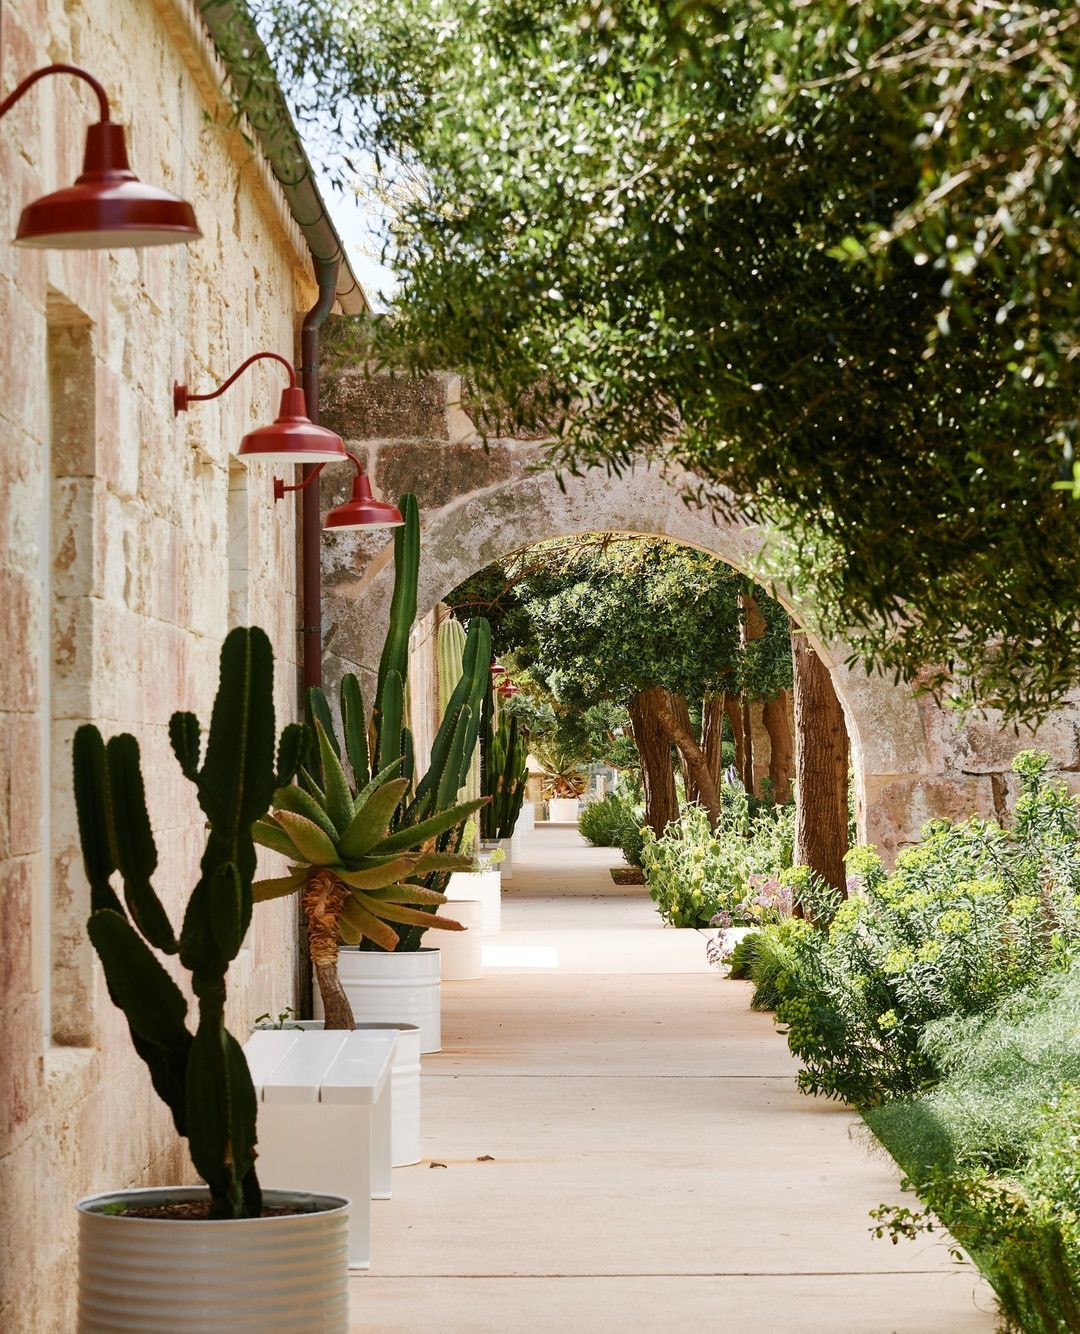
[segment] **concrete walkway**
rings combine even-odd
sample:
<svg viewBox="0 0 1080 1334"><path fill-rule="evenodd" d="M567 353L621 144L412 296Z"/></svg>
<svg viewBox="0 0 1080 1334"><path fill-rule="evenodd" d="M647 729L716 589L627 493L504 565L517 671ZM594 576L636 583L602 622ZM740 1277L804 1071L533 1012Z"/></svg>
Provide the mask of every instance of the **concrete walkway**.
<svg viewBox="0 0 1080 1334"><path fill-rule="evenodd" d="M727 981L707 966L700 934L663 928L642 888L615 886L606 872L619 854L587 847L571 827L542 827L532 834L504 892L503 933L486 944L484 980L443 985L444 1052L423 1058L424 1165L394 1171L394 1200L373 1205L373 1266L352 1282L352 1330L369 1334L559 1334L712 1331L735 1334L993 1334L992 1297L971 1268L955 1266L938 1237L894 1246L870 1236L868 1211L882 1201L902 1198L891 1162L866 1150L856 1118L837 1106L800 1095L793 1085L794 1064L769 1017L748 1011L748 986Z"/></svg>

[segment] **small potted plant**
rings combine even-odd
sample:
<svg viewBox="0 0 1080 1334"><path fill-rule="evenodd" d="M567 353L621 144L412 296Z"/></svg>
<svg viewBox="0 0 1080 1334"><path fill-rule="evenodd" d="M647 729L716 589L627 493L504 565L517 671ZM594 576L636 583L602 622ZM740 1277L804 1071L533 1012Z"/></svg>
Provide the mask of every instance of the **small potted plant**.
<svg viewBox="0 0 1080 1334"><path fill-rule="evenodd" d="M254 628L231 631L222 648L220 681L203 759L199 723L191 713L174 713L169 736L182 773L196 786L208 833L200 870L178 935L150 881L158 860L146 808L137 741L126 733L104 742L95 726L79 728L72 753L81 846L92 899L87 932L101 960L111 999L125 1013L134 1045L206 1185L111 1191L80 1201L79 1334L116 1331L223 1334L234 1329L237 1310L251 1328L345 1334L348 1321L346 1251L347 1201L340 1197L261 1189L256 1172L256 1099L243 1051L224 1023L227 973L250 924L256 854L250 830L267 809L275 790L291 779L302 752L303 727L286 726L275 749L272 652L264 632ZM190 974L199 1014L193 1030L188 1025L189 1002L156 956L175 956ZM118 874L123 884L123 900L111 883Z"/></svg>

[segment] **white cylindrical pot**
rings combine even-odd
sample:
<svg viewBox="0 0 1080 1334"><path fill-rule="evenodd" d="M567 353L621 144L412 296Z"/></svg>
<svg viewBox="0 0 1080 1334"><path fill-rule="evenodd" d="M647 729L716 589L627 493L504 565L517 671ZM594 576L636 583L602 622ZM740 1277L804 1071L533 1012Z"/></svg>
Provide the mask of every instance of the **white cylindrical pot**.
<svg viewBox="0 0 1080 1334"><path fill-rule="evenodd" d="M579 803L577 798L551 798L549 802L549 821L561 823L576 823L579 815Z"/></svg>
<svg viewBox="0 0 1080 1334"><path fill-rule="evenodd" d="M373 1031L396 1031L398 1036L392 1069L391 1110L391 1161L394 1168L420 1163L420 1105L421 1046L420 1029L412 1023L355 1023L354 1028ZM323 1030L324 1019L313 1020L289 1020L284 1024L285 1029ZM315 1011L322 1014L321 995L315 987ZM261 1024L262 1028L275 1028L274 1024Z"/></svg>
<svg viewBox="0 0 1080 1334"><path fill-rule="evenodd" d="M447 914L462 924L465 929L459 932L440 932L438 936L441 959L441 976L444 981L478 980L482 975L483 904L477 900L454 900Z"/></svg>
<svg viewBox="0 0 1080 1334"><path fill-rule="evenodd" d="M421 1162L420 1137L421 1090L421 1034L418 1025L403 1023L356 1023L354 1028L375 1031L396 1030L398 1035L392 1072L392 1091L391 1159L393 1167L402 1167Z"/></svg>
<svg viewBox="0 0 1080 1334"><path fill-rule="evenodd" d="M513 868L512 864L514 851L512 838L504 838L499 841L499 846L503 851L504 855L504 859L500 866L502 877L506 880L512 879L513 872Z"/></svg>
<svg viewBox="0 0 1080 1334"><path fill-rule="evenodd" d="M441 1050L440 949L423 947L416 951L394 952L361 950L357 947L342 947L339 952L338 968L339 978L348 997L357 1027L372 1023L413 1024L420 1029L421 1053L432 1053Z"/></svg>
<svg viewBox="0 0 1080 1334"><path fill-rule="evenodd" d="M313 1334L346 1334L348 1327L348 1202L341 1197L280 1190L264 1190L265 1205L307 1208L309 1212L251 1219L215 1220L138 1218L105 1211L126 1205L140 1207L208 1199L208 1190L201 1186L126 1190L93 1196L79 1201L79 1257L78 1334Z"/></svg>
<svg viewBox="0 0 1080 1334"><path fill-rule="evenodd" d="M482 909L482 930L485 935L499 933L501 929L501 897L502 869L498 868L479 872L455 872L450 875L445 894L455 904L460 901L479 901ZM452 917L455 910L447 909Z"/></svg>

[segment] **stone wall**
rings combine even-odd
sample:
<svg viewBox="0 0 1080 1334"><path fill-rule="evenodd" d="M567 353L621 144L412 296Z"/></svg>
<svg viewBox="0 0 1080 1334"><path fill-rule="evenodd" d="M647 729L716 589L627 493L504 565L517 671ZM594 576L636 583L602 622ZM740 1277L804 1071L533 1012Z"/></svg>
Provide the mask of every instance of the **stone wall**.
<svg viewBox="0 0 1080 1334"><path fill-rule="evenodd" d="M543 443L518 439L481 441L463 410L458 378L440 375L413 382L346 368L324 374L322 416L365 461L377 494L391 498L408 488L418 495L422 524L419 612L422 616L457 583L492 560L525 545L557 536L593 530L662 535L714 554L736 568L745 570L765 535L746 523L722 520L687 508L680 498L680 479L640 467L620 479L598 471L562 480L542 467ZM851 741L861 839L875 843L890 860L930 818L1006 814L1015 789L1008 767L1017 750L1034 745L1048 750L1058 771L1080 790L1080 708L1064 707L1037 734L1005 728L994 717L963 722L906 687L846 666L847 645L816 642L844 708ZM391 549L380 535L339 534L325 539L323 560L325 667L329 679L351 669L367 680L376 664L393 581ZM323 479L324 508L341 500L351 479L328 468ZM777 593L798 621L801 609L781 590Z"/></svg>
<svg viewBox="0 0 1080 1334"><path fill-rule="evenodd" d="M0 9L3 91L50 60L83 63L104 82L118 119L131 127L129 149L138 174L192 200L205 236L197 244L139 251L42 253L11 247L21 204L75 178L94 103L83 84L59 76L40 83L0 125L0 325L4 332L4 388L0 398L0 912L0 1024L4 1045L0 1116L0 1328L7 1334L69 1334L73 1328L75 1199L93 1191L187 1178L190 1170L84 939L88 895L77 852L70 775L70 737L82 720L135 733L142 747L149 805L161 859L155 883L176 923L205 841L201 815L167 745L166 724L173 709L190 708L206 721L215 689L219 646L231 623L260 623L276 646L279 721L295 716L296 570L293 506L272 504L270 465L239 466L234 456L243 432L275 415L281 370L257 367L225 397L174 421L170 395L174 378L204 389L260 347L294 355L300 315L314 300L307 250L268 172L239 134L214 124L222 71L211 54L193 0L7 0ZM293 908L287 903L261 909L232 975L230 1021L240 1034L258 1013L293 1001Z"/></svg>

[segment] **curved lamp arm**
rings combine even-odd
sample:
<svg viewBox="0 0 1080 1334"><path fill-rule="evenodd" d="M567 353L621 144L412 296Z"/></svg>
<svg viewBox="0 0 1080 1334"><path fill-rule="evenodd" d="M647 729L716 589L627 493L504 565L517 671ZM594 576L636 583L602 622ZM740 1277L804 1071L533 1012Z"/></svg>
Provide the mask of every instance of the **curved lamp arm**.
<svg viewBox="0 0 1080 1334"><path fill-rule="evenodd" d="M185 384L174 382L173 398L174 416L188 409L189 404L194 401L209 401L221 395L254 363L263 359L272 359L284 366L289 376L289 387L295 389L297 385L295 369L285 357L277 353L265 351L254 354L248 358L215 390L207 393L199 394L191 393Z"/></svg>
<svg viewBox="0 0 1080 1334"><path fill-rule="evenodd" d="M320 463L313 466L301 482L287 485L283 479L275 477L273 481L274 501L282 500L287 492L303 491L319 475L326 463ZM346 449L346 453L355 466L358 475L363 475L363 465L359 457L350 450Z"/></svg>
<svg viewBox="0 0 1080 1334"><path fill-rule="evenodd" d="M83 80L90 85L98 100L101 123L110 122L110 110L107 95L102 84L85 70L77 66L61 63L56 63L41 68L28 76L5 98L0 103L0 119L8 112L34 84L46 76L56 74L70 74Z"/></svg>

